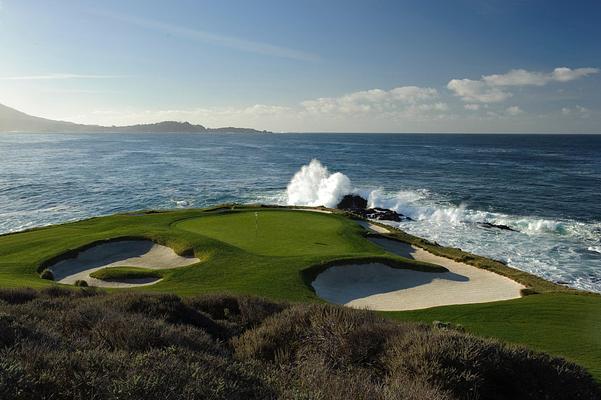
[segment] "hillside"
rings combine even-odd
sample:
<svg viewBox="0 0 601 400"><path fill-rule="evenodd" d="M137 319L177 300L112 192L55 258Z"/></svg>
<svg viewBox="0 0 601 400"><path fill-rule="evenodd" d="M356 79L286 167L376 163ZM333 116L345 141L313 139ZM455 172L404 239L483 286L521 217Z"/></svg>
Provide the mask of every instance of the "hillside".
<svg viewBox="0 0 601 400"><path fill-rule="evenodd" d="M473 336L456 328L391 321L370 312L328 305L290 304L246 296L206 295L183 299L171 294L156 295L129 293L109 294L93 289L70 290L54 286L38 292L30 289L0 289L0 348L3 356L0 365L0 399L11 399L297 399L456 400L489 399L599 399L598 386L584 369L567 361L523 348Z"/></svg>
<svg viewBox="0 0 601 400"><path fill-rule="evenodd" d="M65 121L59 121L38 117L32 116L12 108L0 104L0 133L7 132L40 133L151 133L260 133L266 133L266 131L261 131L249 128L237 128L233 127L217 128L207 128L202 125L197 125L187 122L169 121L165 121L149 124L141 124L125 126L107 126L78 124Z"/></svg>

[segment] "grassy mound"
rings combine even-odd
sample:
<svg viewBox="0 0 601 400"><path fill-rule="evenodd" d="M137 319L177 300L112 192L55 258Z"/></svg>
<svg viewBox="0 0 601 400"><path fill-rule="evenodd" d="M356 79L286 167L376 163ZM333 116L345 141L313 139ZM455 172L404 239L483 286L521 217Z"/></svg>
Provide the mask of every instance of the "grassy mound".
<svg viewBox="0 0 601 400"><path fill-rule="evenodd" d="M153 278L161 278L162 275L159 271L152 269L137 267L130 267L125 266L121 267L108 267L100 269L91 273L90 276L97 279L104 280L125 280L130 279Z"/></svg>
<svg viewBox="0 0 601 400"><path fill-rule="evenodd" d="M282 304L247 296L211 295L183 299L173 295L148 295L131 293L107 294L89 288L74 290L52 287L39 292L28 289L0 289L0 398L8 400L38 398L152 399L201 398L224 399L313 399L512 399L516 398L549 399L599 398L598 386L584 369L563 360L525 349L475 337L459 331L384 319L373 313L326 305Z"/></svg>

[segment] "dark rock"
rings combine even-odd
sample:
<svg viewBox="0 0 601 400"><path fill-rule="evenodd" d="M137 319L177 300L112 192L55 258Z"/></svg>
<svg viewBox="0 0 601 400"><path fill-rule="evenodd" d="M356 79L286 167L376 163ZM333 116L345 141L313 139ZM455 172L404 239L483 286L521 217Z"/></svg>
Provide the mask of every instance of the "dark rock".
<svg viewBox="0 0 601 400"><path fill-rule="evenodd" d="M486 228L494 228L502 230L512 231L515 232L520 232L506 225L500 224L495 224L488 222L483 222L478 224L481 225L479 226Z"/></svg>
<svg viewBox="0 0 601 400"><path fill-rule="evenodd" d="M362 211L362 216L365 218L379 220L383 220L399 222L403 220L404 216L392 210L379 208L371 208Z"/></svg>
<svg viewBox="0 0 601 400"><path fill-rule="evenodd" d="M367 207L367 200L361 196L349 194L344 196L338 204L336 208L344 210L349 210L353 211L358 210L365 210Z"/></svg>
<svg viewBox="0 0 601 400"><path fill-rule="evenodd" d="M400 222L403 221L411 221L411 218L398 213L392 210L378 207L372 208L367 208L367 200L360 196L350 194L344 196L337 206L338 209L350 211L366 219L381 220Z"/></svg>

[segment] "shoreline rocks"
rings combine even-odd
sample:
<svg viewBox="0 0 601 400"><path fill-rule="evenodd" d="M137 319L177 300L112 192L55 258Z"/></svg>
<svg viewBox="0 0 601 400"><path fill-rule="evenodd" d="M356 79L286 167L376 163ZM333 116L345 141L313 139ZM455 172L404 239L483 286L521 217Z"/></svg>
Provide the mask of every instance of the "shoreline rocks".
<svg viewBox="0 0 601 400"><path fill-rule="evenodd" d="M336 207L339 209L351 212L367 219L391 221L397 222L406 221L411 221L411 218L392 210L378 207L371 208L367 208L367 200L358 195L348 194L343 197Z"/></svg>

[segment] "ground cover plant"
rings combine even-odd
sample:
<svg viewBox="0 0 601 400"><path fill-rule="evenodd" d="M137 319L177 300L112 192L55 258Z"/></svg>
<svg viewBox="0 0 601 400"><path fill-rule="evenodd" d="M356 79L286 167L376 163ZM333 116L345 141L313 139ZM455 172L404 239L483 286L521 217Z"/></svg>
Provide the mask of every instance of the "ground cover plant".
<svg viewBox="0 0 601 400"><path fill-rule="evenodd" d="M599 399L599 387L585 369L562 359L492 340L480 338L453 328L394 321L371 312L323 304L293 304L276 302L254 297L216 294L183 298L171 294L109 293L90 288L70 289L52 287L37 291L30 289L0 289L0 399L170 399L193 398L231 399L523 399Z"/></svg>

